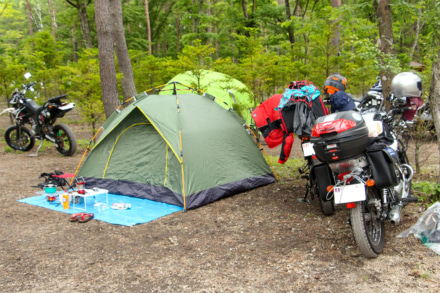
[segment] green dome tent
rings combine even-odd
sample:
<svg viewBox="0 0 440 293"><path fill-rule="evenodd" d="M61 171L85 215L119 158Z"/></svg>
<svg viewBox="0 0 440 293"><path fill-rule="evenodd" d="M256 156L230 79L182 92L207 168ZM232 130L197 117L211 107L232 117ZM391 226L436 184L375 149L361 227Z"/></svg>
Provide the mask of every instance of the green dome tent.
<svg viewBox="0 0 440 293"><path fill-rule="evenodd" d="M202 70L198 78L193 72L189 71L177 75L170 80L170 82L176 81L181 83L203 91L219 99L219 104L226 108L225 103L229 105L237 104L240 108L239 113L241 117L245 120L248 125L251 125L252 120L249 108L254 107L250 90L240 81L222 73L206 70Z"/></svg>
<svg viewBox="0 0 440 293"><path fill-rule="evenodd" d="M84 177L87 188L96 187L108 189L110 193L133 196L181 206L185 209L195 208L227 196L262 186L274 182L275 177L260 151L243 127L243 120L231 109L227 110L217 104L212 96L206 94L202 96L189 92L182 92L177 89L179 83L175 83L158 90L153 88L154 95L142 93L135 97L136 101L119 111L115 111L103 125L104 131L84 163L77 176Z"/></svg>

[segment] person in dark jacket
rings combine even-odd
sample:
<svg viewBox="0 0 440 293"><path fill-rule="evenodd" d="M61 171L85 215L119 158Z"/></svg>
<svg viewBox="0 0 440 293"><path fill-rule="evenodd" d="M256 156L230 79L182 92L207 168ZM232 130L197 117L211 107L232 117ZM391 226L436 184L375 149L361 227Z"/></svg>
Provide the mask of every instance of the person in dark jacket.
<svg viewBox="0 0 440 293"><path fill-rule="evenodd" d="M324 93L328 95L330 100L331 108L332 113L336 112L347 111L355 109L355 104L353 100L350 95L345 92L347 85L347 79L339 74L335 74L328 77L324 84Z"/></svg>

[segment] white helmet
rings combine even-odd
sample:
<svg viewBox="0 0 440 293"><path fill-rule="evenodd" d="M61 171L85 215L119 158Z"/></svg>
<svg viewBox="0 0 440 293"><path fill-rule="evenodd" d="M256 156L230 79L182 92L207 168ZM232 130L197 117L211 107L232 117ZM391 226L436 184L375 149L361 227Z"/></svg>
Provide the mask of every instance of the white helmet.
<svg viewBox="0 0 440 293"><path fill-rule="evenodd" d="M391 84L392 90L396 98L407 97L421 97L422 93L422 79L416 74L412 72L403 72L396 75L393 79Z"/></svg>

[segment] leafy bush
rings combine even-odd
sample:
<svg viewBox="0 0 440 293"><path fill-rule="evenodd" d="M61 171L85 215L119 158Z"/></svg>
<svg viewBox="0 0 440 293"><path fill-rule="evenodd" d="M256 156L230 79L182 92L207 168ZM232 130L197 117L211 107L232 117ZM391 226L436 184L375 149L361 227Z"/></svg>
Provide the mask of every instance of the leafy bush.
<svg viewBox="0 0 440 293"><path fill-rule="evenodd" d="M420 197L423 201L427 203L428 205L429 206L436 202L440 200L440 184L427 181L423 181L421 182L413 182L413 190L422 194Z"/></svg>

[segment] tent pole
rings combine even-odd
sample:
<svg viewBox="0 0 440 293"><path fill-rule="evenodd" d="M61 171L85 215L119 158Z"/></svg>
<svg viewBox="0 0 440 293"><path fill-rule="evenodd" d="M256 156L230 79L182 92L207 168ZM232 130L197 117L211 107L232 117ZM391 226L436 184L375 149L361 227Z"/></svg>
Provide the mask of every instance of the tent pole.
<svg viewBox="0 0 440 293"><path fill-rule="evenodd" d="M180 152L181 160L180 165L181 163L182 182L182 193L184 208L183 206L185 213L186 211L186 204L185 191L184 176L183 159L182 142L181 131L179 131L180 147Z"/></svg>
<svg viewBox="0 0 440 293"><path fill-rule="evenodd" d="M90 148L91 143L92 143L97 135L103 128L101 126L98 131L97 131L93 137L89 142L89 144L88 144L78 165L70 183L70 185L72 185L81 164L87 152Z"/></svg>
<svg viewBox="0 0 440 293"><path fill-rule="evenodd" d="M275 170L269 159L269 158L261 143L256 135L249 126L245 123L246 126L250 131L255 138L259 145L261 150L262 150L265 155L270 166L278 182L279 180L279 179Z"/></svg>

